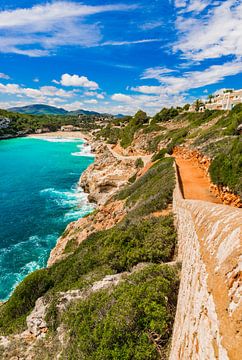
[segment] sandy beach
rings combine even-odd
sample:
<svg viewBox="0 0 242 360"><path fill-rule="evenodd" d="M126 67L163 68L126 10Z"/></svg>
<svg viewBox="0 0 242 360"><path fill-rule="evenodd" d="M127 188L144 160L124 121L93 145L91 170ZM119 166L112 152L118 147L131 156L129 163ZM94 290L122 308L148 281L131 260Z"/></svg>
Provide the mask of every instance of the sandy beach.
<svg viewBox="0 0 242 360"><path fill-rule="evenodd" d="M88 134L84 133L80 131L64 132L66 131L55 131L57 132L52 132L37 134L31 134L26 137L39 138L70 138L79 139L83 139L87 141L91 141L91 136Z"/></svg>

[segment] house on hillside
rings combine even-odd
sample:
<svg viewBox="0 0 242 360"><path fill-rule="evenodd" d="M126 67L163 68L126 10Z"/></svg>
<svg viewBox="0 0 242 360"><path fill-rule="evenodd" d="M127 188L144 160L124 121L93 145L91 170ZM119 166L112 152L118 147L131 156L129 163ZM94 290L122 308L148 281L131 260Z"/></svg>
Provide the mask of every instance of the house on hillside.
<svg viewBox="0 0 242 360"><path fill-rule="evenodd" d="M66 132L78 131L81 129L72 125L63 125L65 126L61 126L61 131Z"/></svg>
<svg viewBox="0 0 242 360"><path fill-rule="evenodd" d="M230 110L236 105L240 103L242 103L242 89L238 90L236 90L226 91L221 94L218 94L213 97L210 101L205 104L206 108L206 109L213 110Z"/></svg>

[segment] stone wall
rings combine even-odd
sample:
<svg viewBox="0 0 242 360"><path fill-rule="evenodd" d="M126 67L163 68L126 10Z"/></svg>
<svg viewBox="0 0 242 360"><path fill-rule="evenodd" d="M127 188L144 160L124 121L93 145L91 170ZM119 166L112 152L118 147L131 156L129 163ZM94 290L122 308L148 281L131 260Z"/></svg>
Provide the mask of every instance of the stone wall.
<svg viewBox="0 0 242 360"><path fill-rule="evenodd" d="M182 261L181 281L170 356L170 360L176 360L197 359L201 360L210 359L228 359L237 360L241 359L242 340L241 336L241 316L242 312L241 275L242 266L241 259L241 209L195 200L184 200L179 187L179 180L174 192L173 205L178 233L178 260Z"/></svg>

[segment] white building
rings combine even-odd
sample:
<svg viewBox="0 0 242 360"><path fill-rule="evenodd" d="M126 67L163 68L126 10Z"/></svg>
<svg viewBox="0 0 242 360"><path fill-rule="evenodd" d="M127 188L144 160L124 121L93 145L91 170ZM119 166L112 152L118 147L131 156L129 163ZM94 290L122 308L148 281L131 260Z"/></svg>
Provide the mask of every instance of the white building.
<svg viewBox="0 0 242 360"><path fill-rule="evenodd" d="M210 101L212 101L205 104L206 109L213 110L230 110L236 105L240 103L242 103L242 89L238 90L234 90L215 95Z"/></svg>

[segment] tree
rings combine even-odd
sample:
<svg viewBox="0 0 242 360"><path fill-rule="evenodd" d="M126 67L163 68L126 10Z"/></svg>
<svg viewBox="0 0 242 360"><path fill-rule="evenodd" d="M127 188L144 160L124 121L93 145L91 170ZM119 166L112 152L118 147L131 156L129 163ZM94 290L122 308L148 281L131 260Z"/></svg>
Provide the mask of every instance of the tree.
<svg viewBox="0 0 242 360"><path fill-rule="evenodd" d="M146 113L147 112L145 112L141 110L140 110L134 115L133 120L134 124L137 125L142 125L149 122L149 118Z"/></svg>
<svg viewBox="0 0 242 360"><path fill-rule="evenodd" d="M200 108L200 107L204 105L202 101L199 99L196 100L194 106L195 104L195 110L198 112Z"/></svg>
<svg viewBox="0 0 242 360"><path fill-rule="evenodd" d="M210 94L208 95L209 103L211 103L213 98L214 98L214 95L212 94Z"/></svg>
<svg viewBox="0 0 242 360"><path fill-rule="evenodd" d="M184 111L188 111L190 107L190 103L189 105L188 103L184 105L183 108Z"/></svg>

